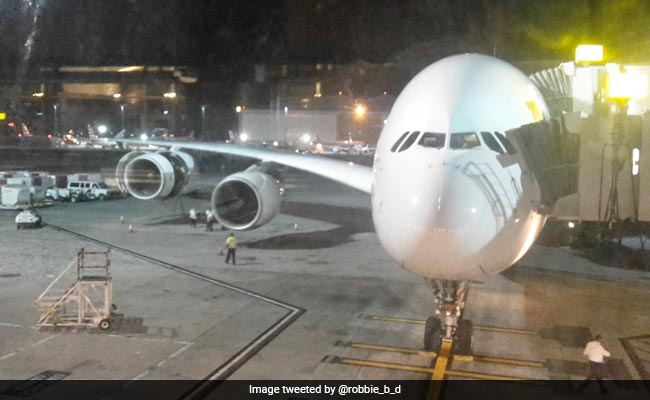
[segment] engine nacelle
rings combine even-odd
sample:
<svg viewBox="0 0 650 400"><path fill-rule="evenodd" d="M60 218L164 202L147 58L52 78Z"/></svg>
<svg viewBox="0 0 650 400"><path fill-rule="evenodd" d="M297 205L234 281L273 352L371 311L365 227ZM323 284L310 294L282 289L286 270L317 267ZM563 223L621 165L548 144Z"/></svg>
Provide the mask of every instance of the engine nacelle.
<svg viewBox="0 0 650 400"><path fill-rule="evenodd" d="M178 195L189 182L191 174L194 168L194 160L189 154L175 151L147 152L135 151L127 154L119 161L116 170L117 185L120 189L126 191L134 197L143 200L162 199Z"/></svg>
<svg viewBox="0 0 650 400"><path fill-rule="evenodd" d="M233 174L222 180L213 191L211 205L217 219L220 223L230 229L237 230L252 229L267 223L280 212L281 202L280 186L274 177L258 171L248 171Z"/></svg>

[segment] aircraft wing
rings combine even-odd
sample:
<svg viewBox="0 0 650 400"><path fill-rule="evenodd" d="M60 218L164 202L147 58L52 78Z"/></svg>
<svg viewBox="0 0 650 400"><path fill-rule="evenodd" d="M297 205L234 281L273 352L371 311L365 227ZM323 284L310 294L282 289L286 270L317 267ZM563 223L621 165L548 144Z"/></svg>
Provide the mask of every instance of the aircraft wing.
<svg viewBox="0 0 650 400"><path fill-rule="evenodd" d="M314 155L305 155L292 152L251 147L233 144L185 142L145 141L126 139L116 139L120 143L143 145L150 145L170 148L172 151L185 149L232 155L257 159L263 162L271 162L302 170L327 178L370 194L372 185L372 168L350 162Z"/></svg>

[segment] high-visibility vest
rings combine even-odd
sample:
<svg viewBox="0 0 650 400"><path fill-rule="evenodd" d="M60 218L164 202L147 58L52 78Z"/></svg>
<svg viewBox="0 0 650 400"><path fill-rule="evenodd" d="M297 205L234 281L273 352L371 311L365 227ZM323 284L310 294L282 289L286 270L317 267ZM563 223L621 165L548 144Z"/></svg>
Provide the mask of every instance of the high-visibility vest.
<svg viewBox="0 0 650 400"><path fill-rule="evenodd" d="M236 240L234 236L229 236L226 241L226 243L229 249L236 249Z"/></svg>

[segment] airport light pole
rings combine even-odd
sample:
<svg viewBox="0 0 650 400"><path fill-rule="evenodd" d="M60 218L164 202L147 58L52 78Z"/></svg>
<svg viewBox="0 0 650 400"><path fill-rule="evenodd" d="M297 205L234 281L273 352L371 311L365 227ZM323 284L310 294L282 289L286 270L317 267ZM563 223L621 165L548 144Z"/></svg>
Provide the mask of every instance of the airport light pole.
<svg viewBox="0 0 650 400"><path fill-rule="evenodd" d="M54 134L56 135L58 131L58 106L59 105L55 104L53 106L53 116Z"/></svg>
<svg viewBox="0 0 650 400"><path fill-rule="evenodd" d="M122 130L126 129L125 128L125 104L121 104L120 106L121 118L121 122Z"/></svg>
<svg viewBox="0 0 650 400"><path fill-rule="evenodd" d="M45 132L46 128L45 123L44 101L44 86L45 85L41 84L40 89L40 91L32 94L32 97L37 98L39 99L40 107L40 113L42 128Z"/></svg>
<svg viewBox="0 0 650 400"><path fill-rule="evenodd" d="M171 104L171 118L170 116L171 121L169 125L170 125L171 134L175 136L176 135L175 128L175 100L177 96L177 94L173 85L172 86L172 90L163 94L163 98L169 100Z"/></svg>
<svg viewBox="0 0 650 400"><path fill-rule="evenodd" d="M288 110L289 112L288 106L285 106L284 109L284 120L283 118L284 126L284 135L283 139L285 144L288 143L288 137L287 139L288 131Z"/></svg>
<svg viewBox="0 0 650 400"><path fill-rule="evenodd" d="M360 123L360 122L364 117L366 114L367 110L365 105L361 103L357 103L354 109L354 111L355 125L358 137L359 136L361 136ZM351 142L351 138L349 138L350 140Z"/></svg>
<svg viewBox="0 0 650 400"><path fill-rule="evenodd" d="M205 105L201 105L201 137L204 137L205 133L205 119L206 107Z"/></svg>

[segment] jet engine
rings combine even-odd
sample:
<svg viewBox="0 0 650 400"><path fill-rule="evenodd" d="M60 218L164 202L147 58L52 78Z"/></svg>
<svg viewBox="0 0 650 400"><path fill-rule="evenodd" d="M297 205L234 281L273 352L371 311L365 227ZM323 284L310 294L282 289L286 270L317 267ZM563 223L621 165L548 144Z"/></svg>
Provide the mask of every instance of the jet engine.
<svg viewBox="0 0 650 400"><path fill-rule="evenodd" d="M281 205L281 196L280 187L276 179L269 175L258 171L246 171L231 175L222 180L214 189L212 196L211 204L217 219L220 223L230 229L239 230L251 229L265 224L279 213Z"/></svg>
<svg viewBox="0 0 650 400"><path fill-rule="evenodd" d="M189 154L177 151L145 152L139 151L135 151L125 154L118 163L116 170L117 185L121 190L126 191L134 197L142 200L163 199L178 195L189 182L191 174L194 169L194 160Z"/></svg>

